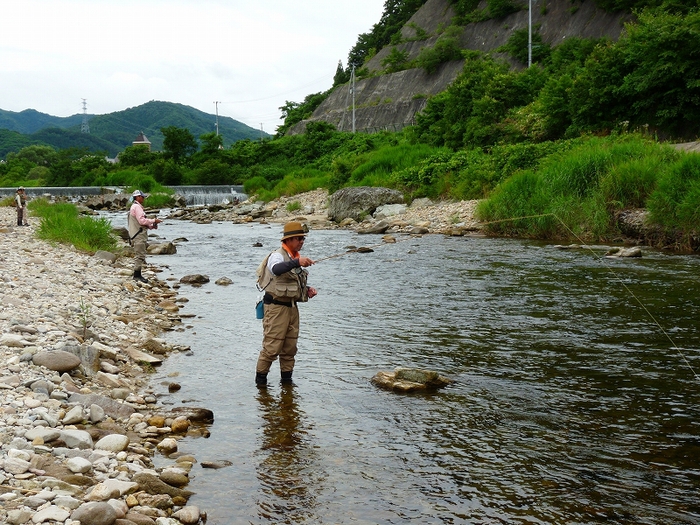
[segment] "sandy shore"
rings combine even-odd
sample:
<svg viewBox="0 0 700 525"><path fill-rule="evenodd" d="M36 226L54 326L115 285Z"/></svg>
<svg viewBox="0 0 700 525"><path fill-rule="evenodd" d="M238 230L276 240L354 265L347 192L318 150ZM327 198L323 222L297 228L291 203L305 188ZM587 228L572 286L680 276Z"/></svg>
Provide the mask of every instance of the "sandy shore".
<svg viewBox="0 0 700 525"><path fill-rule="evenodd" d="M92 515L107 516L101 523L112 524L118 519L130 520L120 523L155 524L158 519L177 518L173 523L199 523L200 510L186 505L190 492L185 489L195 457L175 458L179 437L205 432L194 420L203 413L164 413L148 383L148 369L174 351L187 350L169 346L157 335L180 324L177 293L149 271L150 285L136 285L131 278L131 259L113 262L60 245L55 246L35 238L36 221L29 217L30 227L15 227L16 215L13 208L0 208L0 395L0 522L13 524L59 522L69 525L78 519L89 524ZM169 466L155 470L151 458L157 449L174 458Z"/></svg>

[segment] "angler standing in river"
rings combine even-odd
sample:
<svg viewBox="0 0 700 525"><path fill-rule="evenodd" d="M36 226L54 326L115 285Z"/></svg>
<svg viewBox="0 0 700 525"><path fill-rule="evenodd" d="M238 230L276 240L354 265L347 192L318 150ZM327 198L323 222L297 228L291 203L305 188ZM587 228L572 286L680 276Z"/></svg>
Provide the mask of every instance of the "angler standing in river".
<svg viewBox="0 0 700 525"><path fill-rule="evenodd" d="M148 280L142 276L142 268L145 263L146 252L148 240L148 230L153 229L157 229L158 225L162 220L157 218L153 219L147 218L143 206L143 202L147 195L139 190L135 190L132 195L133 202L128 215L128 226L129 242L133 246L135 255L133 279L148 284Z"/></svg>
<svg viewBox="0 0 700 525"><path fill-rule="evenodd" d="M299 315L297 302L304 302L318 294L314 288L307 285L308 270L303 269L314 264L312 259L301 256L299 252L303 246L307 234L301 223L293 221L284 226L281 247L267 256L257 269L259 289L264 290L263 345L257 362L255 381L256 385L263 387L267 384L267 376L273 362L279 358L282 383L292 383L292 375L295 363L299 330Z"/></svg>

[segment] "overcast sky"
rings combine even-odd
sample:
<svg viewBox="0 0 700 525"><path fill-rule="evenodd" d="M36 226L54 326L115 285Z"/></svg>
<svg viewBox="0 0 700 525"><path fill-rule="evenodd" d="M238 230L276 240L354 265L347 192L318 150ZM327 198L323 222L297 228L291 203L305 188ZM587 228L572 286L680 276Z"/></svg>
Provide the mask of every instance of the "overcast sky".
<svg viewBox="0 0 700 525"><path fill-rule="evenodd" d="M306 95L330 89L339 59L346 66L348 53L355 44L359 34L369 32L383 12L383 0L16 0L3 2L0 17L0 109L18 111L30 108L51 115L63 117L82 112L82 99L86 99L88 114L105 114L137 106L152 100L181 103L215 115L218 100L218 113L272 134L281 122L279 109L287 100L301 103Z"/></svg>

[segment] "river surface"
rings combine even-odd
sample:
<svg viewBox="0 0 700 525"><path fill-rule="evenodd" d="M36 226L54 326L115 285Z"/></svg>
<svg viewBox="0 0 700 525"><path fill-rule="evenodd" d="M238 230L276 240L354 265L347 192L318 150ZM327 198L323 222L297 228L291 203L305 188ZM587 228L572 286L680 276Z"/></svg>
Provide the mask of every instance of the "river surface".
<svg viewBox="0 0 700 525"><path fill-rule="evenodd" d="M316 260L345 252L347 246L374 246L372 253L351 253L322 261L310 268L310 282L320 295L300 307L301 333L293 387L281 387L277 363L271 370L268 389L254 387L254 369L261 343L262 323L255 319L255 268L279 243L281 225L198 224L167 220L157 232L167 240L185 237L174 256L149 256L148 263L164 267L160 279L177 279L192 272L209 275L211 282L201 287L182 286L186 329L163 335L169 342L190 345L191 351L170 356L154 375L153 386L164 404L205 407L215 411L210 437L181 439L179 451L193 454L201 461L230 461L230 467L215 470L194 466L188 488L197 493L189 501L208 513L208 525L289 523L306 524L387 524L410 523L485 524L700 524L700 289L700 258L646 251L641 259L604 259L605 247L560 251L549 244L529 241L427 235L417 239L398 235L398 243L381 245L381 238L344 231L311 231L302 253ZM432 369L455 381L436 393L404 395L380 390L369 382L374 373L402 366ZM234 281L230 286L215 285L214 280L226 276ZM167 393L170 381L182 385L180 392Z"/></svg>

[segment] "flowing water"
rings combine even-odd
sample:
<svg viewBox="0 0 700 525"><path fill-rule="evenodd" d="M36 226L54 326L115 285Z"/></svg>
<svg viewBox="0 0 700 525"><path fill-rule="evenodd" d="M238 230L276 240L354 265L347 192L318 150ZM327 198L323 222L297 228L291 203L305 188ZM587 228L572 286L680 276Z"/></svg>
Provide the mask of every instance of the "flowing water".
<svg viewBox="0 0 700 525"><path fill-rule="evenodd" d="M265 255L279 246L281 226L213 224L167 221L158 232L170 240L183 236L177 255L149 257L148 263L165 266L161 280L196 273L208 274L212 282L199 288L182 286L187 329L164 335L170 342L190 345L192 351L171 356L156 372L152 382L163 404L207 407L216 413L209 438L183 438L179 449L202 460L231 462L231 466L217 470L194 467L189 488L197 493L189 501L207 511L210 525L245 523L363 524L429 523L470 524L673 524L700 523L700 322L700 258L647 251L642 259L605 259L605 247L562 251L542 242L429 235L375 247L373 253L353 253L322 261L310 268L310 281L320 295L300 307L301 331L293 388L279 385L277 364L272 366L270 387L258 391L253 382L262 329L254 314L254 271ZM436 393L404 395L380 390L369 382L374 373L402 366L434 369L455 382ZM380 244L380 236L362 236L346 231L311 231L302 253L316 259L345 252L346 247ZM213 284L222 275L234 280L228 287ZM169 382L182 384L180 392L168 393Z"/></svg>

